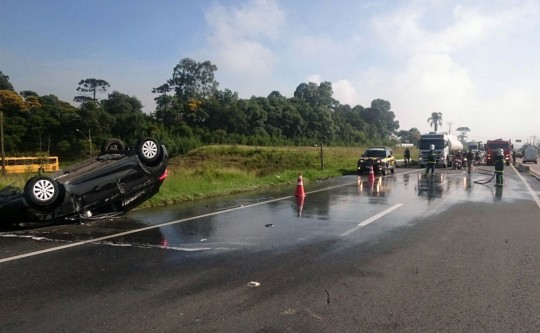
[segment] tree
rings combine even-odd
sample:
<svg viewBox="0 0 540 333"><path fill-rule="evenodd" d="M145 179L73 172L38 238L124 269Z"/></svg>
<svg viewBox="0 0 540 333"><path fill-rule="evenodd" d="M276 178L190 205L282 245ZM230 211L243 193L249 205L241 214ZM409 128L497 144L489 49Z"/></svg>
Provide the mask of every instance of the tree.
<svg viewBox="0 0 540 333"><path fill-rule="evenodd" d="M411 128L410 130L402 130L397 133L397 135L402 143L409 143L416 144L419 140L421 136L421 134L419 130L415 128Z"/></svg>
<svg viewBox="0 0 540 333"><path fill-rule="evenodd" d="M3 71L0 71L0 90L8 90L13 91L14 89L12 85L9 80L9 76L6 75L1 72Z"/></svg>
<svg viewBox="0 0 540 333"><path fill-rule="evenodd" d="M440 125L442 125L442 113L438 112L433 112L431 115L431 117L427 119L427 122L430 123L430 126L434 127L434 131L437 132L439 124Z"/></svg>
<svg viewBox="0 0 540 333"><path fill-rule="evenodd" d="M458 138L463 144L465 146L466 143L467 133L471 131L470 130L468 127L460 127L455 130L461 133L457 136Z"/></svg>
<svg viewBox="0 0 540 333"><path fill-rule="evenodd" d="M103 110L111 115L115 118L115 123L111 130L111 134L115 137L118 137L128 142L132 142L141 137L146 135L146 116L142 110L142 104L137 98L128 96L117 91L113 91L109 96L108 99L102 101L102 106Z"/></svg>
<svg viewBox="0 0 540 333"><path fill-rule="evenodd" d="M214 78L214 74L217 70L217 67L209 61L199 62L189 58L184 58L174 67L172 78L168 80L166 84L152 90L153 93L166 93L172 90L174 90L177 97L183 102L193 99L197 100L204 99L213 96L216 91L219 84Z"/></svg>
<svg viewBox="0 0 540 333"><path fill-rule="evenodd" d="M12 90L0 90L0 110L9 112L15 110L19 111L20 110L25 110L26 106L24 99Z"/></svg>
<svg viewBox="0 0 540 333"><path fill-rule="evenodd" d="M361 105L356 105L353 109L348 105L338 105L335 110L336 125L338 125L337 136L340 141L345 144L352 143L365 143L366 139L366 135L365 131L367 127L367 122L362 118L361 114L364 109Z"/></svg>
<svg viewBox="0 0 540 333"><path fill-rule="evenodd" d="M89 101L93 101L94 103L98 103L96 97L97 93L105 93L110 85L107 81L100 79L90 78L88 79L82 80L79 82L79 86L76 90L86 95L75 96L74 101L82 103Z"/></svg>
<svg viewBox="0 0 540 333"><path fill-rule="evenodd" d="M336 100L332 98L333 92L331 82L325 81L318 85L312 82L306 83L301 83L296 89L294 93L294 97L304 100L308 104L313 107L324 106L331 108L338 104Z"/></svg>
<svg viewBox="0 0 540 333"><path fill-rule="evenodd" d="M205 105L213 105L216 103L208 103L209 99L215 96L218 92L217 88L219 84L214 77L214 73L218 68L209 61L197 62L189 58L183 58L175 68L174 67L172 78L162 85L152 89L152 93L157 93L161 95L155 98L157 105L155 115L157 119L166 119L166 124L170 129L175 130L175 126L182 126L187 125L194 128L198 128L208 121L208 110L205 110ZM174 96L167 95L174 90Z"/></svg>
<svg viewBox="0 0 540 333"><path fill-rule="evenodd" d="M23 98L14 91L10 90L0 90L0 109L3 113L4 121L4 138L5 150L11 152L17 152L24 151L23 146L23 138L26 133L28 125L27 120L28 117L27 106Z"/></svg>
<svg viewBox="0 0 540 333"><path fill-rule="evenodd" d="M399 128L399 122L394 120L395 114L390 110L391 106L390 102L380 99L376 99L372 101L370 108L362 109L360 113L365 122L370 125L367 127L369 136L374 139L380 139L385 140L389 139L394 131Z"/></svg>

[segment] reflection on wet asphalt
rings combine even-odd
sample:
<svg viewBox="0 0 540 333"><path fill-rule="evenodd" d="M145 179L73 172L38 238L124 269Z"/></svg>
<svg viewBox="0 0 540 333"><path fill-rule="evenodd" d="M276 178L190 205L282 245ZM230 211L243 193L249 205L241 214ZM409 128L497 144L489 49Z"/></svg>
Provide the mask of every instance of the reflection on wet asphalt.
<svg viewBox="0 0 540 333"><path fill-rule="evenodd" d="M108 220L101 220L80 224L50 226L41 228L7 231L1 233L2 237L32 237L36 240L54 242L75 242L120 234L96 243L120 246L133 246L206 253L245 249L253 251L272 249L288 249L306 242L341 238L349 242L367 241L375 235L413 224L432 214L438 214L452 206L465 202L484 202L530 200L530 194L512 167L505 170L505 188L495 188L494 183L480 184L489 179L493 168L482 167L469 174L462 170L437 170L436 175L425 175L421 169L407 169L370 181L365 177L347 176L305 185L306 198L296 198L292 186L178 205L171 207L161 207L130 212L127 216ZM381 217L367 229L357 230L359 224L395 205L396 209Z"/></svg>

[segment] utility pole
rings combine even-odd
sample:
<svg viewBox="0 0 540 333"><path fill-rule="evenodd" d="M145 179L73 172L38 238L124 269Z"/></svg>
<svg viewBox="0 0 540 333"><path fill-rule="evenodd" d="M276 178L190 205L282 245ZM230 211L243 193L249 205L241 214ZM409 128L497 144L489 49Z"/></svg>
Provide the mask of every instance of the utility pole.
<svg viewBox="0 0 540 333"><path fill-rule="evenodd" d="M1 171L3 177L5 174L5 156L4 143L4 139L3 120L4 120L3 115L3 111L0 111L0 139L2 166Z"/></svg>
<svg viewBox="0 0 540 333"><path fill-rule="evenodd" d="M323 147L323 143L321 140L320 147L320 164L321 170L324 170L324 162Z"/></svg>
<svg viewBox="0 0 540 333"><path fill-rule="evenodd" d="M91 158L93 155L92 150L92 146L91 135L90 128L88 131L88 136L86 136L83 132L78 129L76 129L77 132L81 134L84 138L88 140L89 144L89 153Z"/></svg>

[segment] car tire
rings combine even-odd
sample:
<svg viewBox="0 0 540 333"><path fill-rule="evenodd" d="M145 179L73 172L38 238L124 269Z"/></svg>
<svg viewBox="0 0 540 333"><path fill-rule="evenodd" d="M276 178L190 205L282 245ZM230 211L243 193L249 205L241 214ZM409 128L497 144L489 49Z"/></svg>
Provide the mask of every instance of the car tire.
<svg viewBox="0 0 540 333"><path fill-rule="evenodd" d="M119 139L113 138L112 138L103 142L103 143L101 147L101 153L103 154L107 154L116 153L120 151L124 151L125 149L125 145L123 141Z"/></svg>
<svg viewBox="0 0 540 333"><path fill-rule="evenodd" d="M34 207L47 207L53 205L57 200L59 196L60 192L60 188L57 182L53 179L49 177L45 176L36 176L27 181L24 190L24 194L26 199L28 203Z"/></svg>
<svg viewBox="0 0 540 333"><path fill-rule="evenodd" d="M161 150L161 146L155 139L151 138L145 138L138 141L136 148L136 152L139 158L142 162L146 164L150 164L158 160L162 153Z"/></svg>

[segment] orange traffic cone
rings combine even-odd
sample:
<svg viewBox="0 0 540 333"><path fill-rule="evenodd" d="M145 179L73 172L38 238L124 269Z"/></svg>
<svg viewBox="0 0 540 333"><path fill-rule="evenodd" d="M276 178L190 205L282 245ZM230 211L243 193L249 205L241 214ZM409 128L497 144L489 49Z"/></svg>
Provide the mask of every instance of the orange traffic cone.
<svg viewBox="0 0 540 333"><path fill-rule="evenodd" d="M295 196L298 197L304 197L305 195L302 176L303 175L299 174L297 182L297 184Z"/></svg>
<svg viewBox="0 0 540 333"><path fill-rule="evenodd" d="M373 166L371 166L369 173L368 179L371 183L372 182L375 180L374 169L373 171Z"/></svg>

